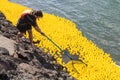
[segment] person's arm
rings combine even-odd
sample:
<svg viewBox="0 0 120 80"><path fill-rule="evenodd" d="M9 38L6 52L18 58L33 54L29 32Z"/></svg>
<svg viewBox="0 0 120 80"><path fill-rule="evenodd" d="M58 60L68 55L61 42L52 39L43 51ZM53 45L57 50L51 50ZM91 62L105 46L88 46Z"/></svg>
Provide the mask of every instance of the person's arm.
<svg viewBox="0 0 120 80"><path fill-rule="evenodd" d="M34 25L35 30L44 36L46 34L42 32L40 28L36 25L35 27Z"/></svg>
<svg viewBox="0 0 120 80"><path fill-rule="evenodd" d="M45 35L38 26L36 22L36 18L30 15L27 16L28 22L30 25L34 26L35 30L40 33L44 36Z"/></svg>

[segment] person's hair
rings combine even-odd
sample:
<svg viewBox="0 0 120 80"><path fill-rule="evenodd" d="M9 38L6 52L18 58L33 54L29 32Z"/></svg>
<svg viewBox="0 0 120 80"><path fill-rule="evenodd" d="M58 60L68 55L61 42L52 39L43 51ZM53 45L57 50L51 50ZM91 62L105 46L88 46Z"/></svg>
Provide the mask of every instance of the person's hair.
<svg viewBox="0 0 120 80"><path fill-rule="evenodd" d="M41 10L36 10L38 11L33 11L33 15L35 15L39 17L43 17L43 14Z"/></svg>

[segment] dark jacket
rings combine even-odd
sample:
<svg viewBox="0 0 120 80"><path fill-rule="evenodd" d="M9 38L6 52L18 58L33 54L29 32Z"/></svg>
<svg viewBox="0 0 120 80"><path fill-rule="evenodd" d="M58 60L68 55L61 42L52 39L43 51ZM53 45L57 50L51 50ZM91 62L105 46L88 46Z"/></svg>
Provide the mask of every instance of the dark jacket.
<svg viewBox="0 0 120 80"><path fill-rule="evenodd" d="M18 19L17 27L19 31L25 33L26 31L27 30L32 29L32 26L37 26L36 19L34 15L29 14L25 13L26 14L22 14L19 20Z"/></svg>

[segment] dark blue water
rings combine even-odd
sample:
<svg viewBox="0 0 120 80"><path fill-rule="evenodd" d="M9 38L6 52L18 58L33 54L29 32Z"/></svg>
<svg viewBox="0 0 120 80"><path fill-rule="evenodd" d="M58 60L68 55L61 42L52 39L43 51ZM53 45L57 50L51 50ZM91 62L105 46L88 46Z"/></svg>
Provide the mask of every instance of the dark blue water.
<svg viewBox="0 0 120 80"><path fill-rule="evenodd" d="M98 47L103 49L106 53L110 53L114 61L116 61L120 66L120 0L9 0L29 7L35 9L40 9L45 12L59 16L66 18L76 23L77 24L77 28L81 31L82 31L83 35L87 37L88 39L93 41L94 43L98 45Z"/></svg>

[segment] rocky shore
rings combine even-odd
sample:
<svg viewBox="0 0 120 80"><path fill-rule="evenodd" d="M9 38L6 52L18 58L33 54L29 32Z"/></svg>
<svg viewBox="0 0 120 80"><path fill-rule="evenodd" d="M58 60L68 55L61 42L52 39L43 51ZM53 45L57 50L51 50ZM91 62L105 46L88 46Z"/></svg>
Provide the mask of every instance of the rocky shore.
<svg viewBox="0 0 120 80"><path fill-rule="evenodd" d="M64 71L62 66L56 63L54 63L54 61L49 54L45 54L42 49L36 47L36 51L31 51L31 48L29 44L29 40L25 39L27 38L22 38L22 42L18 44L15 40L16 40L16 36L18 31L14 25L8 19L7 21L5 16L1 11L0 13L0 80L76 80L71 76L67 73L69 72Z"/></svg>

